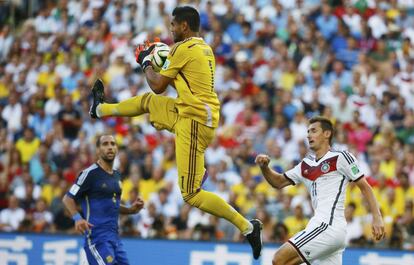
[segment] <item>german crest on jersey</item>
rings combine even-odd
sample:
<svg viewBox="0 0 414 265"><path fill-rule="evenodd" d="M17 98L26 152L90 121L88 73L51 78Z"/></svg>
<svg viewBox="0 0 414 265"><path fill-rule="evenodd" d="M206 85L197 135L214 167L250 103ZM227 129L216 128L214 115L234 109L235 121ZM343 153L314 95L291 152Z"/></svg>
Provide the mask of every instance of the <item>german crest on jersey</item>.
<svg viewBox="0 0 414 265"><path fill-rule="evenodd" d="M321 170L324 174L325 173L329 172L330 168L330 166L329 162L323 162L321 166Z"/></svg>

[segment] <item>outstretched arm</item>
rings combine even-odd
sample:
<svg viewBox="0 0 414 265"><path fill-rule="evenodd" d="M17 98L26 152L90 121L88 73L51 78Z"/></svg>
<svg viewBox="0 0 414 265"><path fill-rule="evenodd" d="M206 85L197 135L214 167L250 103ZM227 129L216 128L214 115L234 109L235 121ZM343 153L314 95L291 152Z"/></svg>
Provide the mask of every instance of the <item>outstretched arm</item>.
<svg viewBox="0 0 414 265"><path fill-rule="evenodd" d="M264 154L260 154L256 157L255 161L259 166L263 175L269 184L273 187L279 189L281 189L289 185L292 185L293 183L292 181L282 174L280 174L268 167L270 160L269 156L268 156Z"/></svg>
<svg viewBox="0 0 414 265"><path fill-rule="evenodd" d="M368 203L373 217L372 230L373 237L377 240L381 240L385 235L385 230L383 221L379 207L372 190L371 186L369 185L364 177L361 178L355 182L361 191L361 192Z"/></svg>

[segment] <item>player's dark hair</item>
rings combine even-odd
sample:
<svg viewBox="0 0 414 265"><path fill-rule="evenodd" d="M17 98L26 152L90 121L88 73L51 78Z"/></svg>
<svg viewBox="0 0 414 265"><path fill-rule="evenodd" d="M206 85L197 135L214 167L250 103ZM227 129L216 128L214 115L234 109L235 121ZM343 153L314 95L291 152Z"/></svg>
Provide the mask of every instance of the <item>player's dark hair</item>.
<svg viewBox="0 0 414 265"><path fill-rule="evenodd" d="M197 10L194 8L190 6L180 6L182 7L177 7L173 10L172 14L175 18L174 19L178 22L187 22L192 32L199 32L200 22L200 16Z"/></svg>
<svg viewBox="0 0 414 265"><path fill-rule="evenodd" d="M96 147L100 147L101 143L101 137L104 135L100 134L96 136Z"/></svg>
<svg viewBox="0 0 414 265"><path fill-rule="evenodd" d="M96 147L100 147L101 143L101 138L104 136L113 136L110 134L100 134L96 136Z"/></svg>
<svg viewBox="0 0 414 265"><path fill-rule="evenodd" d="M115 144L116 146L116 141L115 137L111 134L105 133L107 134L103 133L105 134L98 134L96 137L96 147L97 147L101 146L102 142L101 141L102 137L106 136L110 136L114 138L115 140Z"/></svg>
<svg viewBox="0 0 414 265"><path fill-rule="evenodd" d="M332 122L327 118L322 116L314 116L316 117L312 117L309 121L309 124L313 124L314 123L319 122L323 131L330 131L331 133L330 137L329 138L329 143L332 144L334 134L334 130Z"/></svg>

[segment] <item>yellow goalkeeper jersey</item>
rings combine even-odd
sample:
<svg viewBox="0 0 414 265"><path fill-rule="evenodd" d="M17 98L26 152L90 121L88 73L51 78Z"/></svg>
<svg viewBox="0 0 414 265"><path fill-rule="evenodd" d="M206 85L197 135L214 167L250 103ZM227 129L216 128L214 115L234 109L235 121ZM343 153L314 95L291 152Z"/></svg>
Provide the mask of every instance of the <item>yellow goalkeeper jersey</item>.
<svg viewBox="0 0 414 265"><path fill-rule="evenodd" d="M193 37L177 43L173 46L161 71L160 74L174 79L174 83L178 96L176 103L179 115L193 119L209 127L218 128L220 104L214 88L215 58L212 50L208 44L206 44L202 38Z"/></svg>

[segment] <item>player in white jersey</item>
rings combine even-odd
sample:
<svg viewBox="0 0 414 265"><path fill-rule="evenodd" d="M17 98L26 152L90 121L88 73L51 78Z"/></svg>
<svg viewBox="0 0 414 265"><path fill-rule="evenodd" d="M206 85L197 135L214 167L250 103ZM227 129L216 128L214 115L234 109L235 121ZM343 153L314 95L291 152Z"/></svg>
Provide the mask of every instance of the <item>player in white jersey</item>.
<svg viewBox="0 0 414 265"><path fill-rule="evenodd" d="M304 230L299 232L282 245L275 254L272 261L272 265L296 265L304 263L322 265L342 265L342 256L345 246L346 222L344 214L345 192L349 182L355 182L360 189L365 199L368 203L373 216L372 229L373 236L377 241L384 237L384 225L380 211L370 186L367 182L359 168L356 158L348 152L335 152L330 150L334 130L332 124L328 119L319 116L310 119L308 129L309 148L313 151L315 157L306 157L292 169L281 175L268 167L270 159L267 155L261 154L256 157L256 162L260 167L265 179L274 187L280 189L290 185L304 184L311 195L312 204L315 213Z"/></svg>

